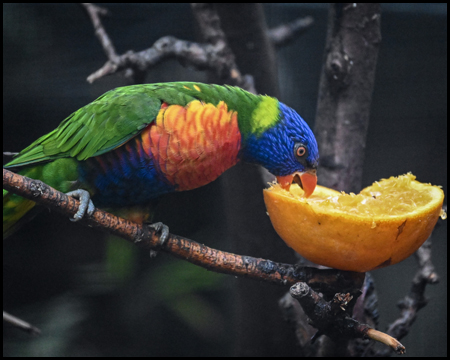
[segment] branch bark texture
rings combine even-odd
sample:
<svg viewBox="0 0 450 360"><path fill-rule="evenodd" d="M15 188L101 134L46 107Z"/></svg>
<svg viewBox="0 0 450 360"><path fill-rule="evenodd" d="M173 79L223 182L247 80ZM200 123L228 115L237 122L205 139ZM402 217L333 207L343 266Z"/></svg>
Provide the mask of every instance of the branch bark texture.
<svg viewBox="0 0 450 360"><path fill-rule="evenodd" d="M337 293L331 301L326 301L306 284L300 282L291 287L290 292L292 297L298 300L309 319L310 324L319 330L312 338L313 342L320 336L325 334L332 338L338 345L342 345L343 355L347 345L347 341L354 338L368 338L382 343L388 346L398 354L405 354L405 348L399 341L389 335L376 330L365 324L359 322L351 317L352 309L356 302L356 298L348 293L344 294Z"/></svg>
<svg viewBox="0 0 450 360"><path fill-rule="evenodd" d="M252 77L242 75L236 64L234 55L227 43L226 38L220 26L220 22L214 4L204 3L192 3L192 9L200 27L206 43L196 43L179 39L172 36L166 36L159 39L149 48L140 52L128 51L121 55L117 55L112 41L101 23L100 15L104 15L108 12L104 9L89 3L84 3L83 6L91 20L98 38L109 60L99 69L87 77L87 81L91 83L105 76L124 70L126 76L132 79L133 83L139 83L144 81L145 71L166 59L175 58L183 64L192 66L200 70L208 69L214 72L227 83L239 86L255 94Z"/></svg>
<svg viewBox="0 0 450 360"><path fill-rule="evenodd" d="M171 234L161 249L159 245L159 237L155 230L143 224L139 224L113 215L97 208L91 216L87 216L79 222L84 225L98 228L129 241L142 248L149 250L160 250L166 252L212 271L257 279L284 285L291 285L299 281L306 282L318 290L327 293L332 293L339 289L349 290L361 287L364 280L364 274L334 270L322 270L279 263L249 256L243 256L217 250L183 237ZM53 188L38 180L34 180L3 169L3 188L52 209L72 217L78 211L79 201Z"/></svg>
<svg viewBox="0 0 450 360"><path fill-rule="evenodd" d="M340 190L359 192L361 186L366 138L379 44L381 40L380 29L380 3L337 3L330 6L327 38L319 90L315 130L321 156L320 169L320 180L323 185Z"/></svg>

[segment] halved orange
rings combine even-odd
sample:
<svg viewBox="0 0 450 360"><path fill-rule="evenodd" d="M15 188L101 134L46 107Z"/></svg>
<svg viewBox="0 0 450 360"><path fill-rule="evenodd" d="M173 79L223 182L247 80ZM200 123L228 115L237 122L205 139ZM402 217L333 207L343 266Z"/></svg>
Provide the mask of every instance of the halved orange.
<svg viewBox="0 0 450 360"><path fill-rule="evenodd" d="M342 270L364 272L394 264L404 260L416 251L430 235L439 217L446 218L446 214L442 209L444 194L440 187L418 182L412 173L379 181L361 191L359 195L342 193L319 185L310 198L304 198L302 189L296 185L292 185L289 191L284 190L278 183L264 191L265 204L272 223L279 236L292 248L301 255L314 263Z"/></svg>

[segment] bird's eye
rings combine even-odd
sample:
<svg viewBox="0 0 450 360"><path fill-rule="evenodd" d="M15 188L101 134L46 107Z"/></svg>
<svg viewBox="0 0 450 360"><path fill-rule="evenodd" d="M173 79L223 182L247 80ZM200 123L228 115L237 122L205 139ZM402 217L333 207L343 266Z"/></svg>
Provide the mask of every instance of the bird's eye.
<svg viewBox="0 0 450 360"><path fill-rule="evenodd" d="M307 154L307 150L305 145L301 144L296 144L295 149L294 147L295 155L299 158L303 158Z"/></svg>

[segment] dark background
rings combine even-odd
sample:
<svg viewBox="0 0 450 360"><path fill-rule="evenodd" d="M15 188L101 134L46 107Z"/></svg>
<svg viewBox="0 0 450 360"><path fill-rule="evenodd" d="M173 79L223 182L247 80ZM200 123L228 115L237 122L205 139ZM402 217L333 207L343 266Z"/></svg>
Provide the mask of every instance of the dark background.
<svg viewBox="0 0 450 360"><path fill-rule="evenodd" d="M150 262L147 253L138 252L122 243L105 242L101 233L72 224L64 217L46 212L4 242L3 261L3 303L4 309L39 326L44 334L36 339L4 325L3 356L175 356L179 355L216 356L233 354L234 332L239 323L232 315L234 278L212 273L162 254ZM447 4L382 5L381 29L382 37L377 69L367 144L363 187L381 178L411 172L421 181L443 186L447 195ZM105 56L94 34L91 23L79 6L67 4L3 4L3 151L19 151L38 137L55 128L62 119L109 89L127 84L118 74L89 85L85 78L104 64ZM281 100L292 107L313 127L327 21L327 7L323 5L285 5L269 4L265 6L268 26L275 26L300 16L313 15L316 25L297 40L277 51ZM111 13L103 22L119 53L147 48L161 36L172 35L181 39L194 40L194 20L188 5L148 5L106 4ZM169 225L172 232L226 251L233 251L219 189L222 179L201 189L167 196L156 217ZM425 294L432 300L420 312L411 332L402 342L411 356L447 356L447 221L441 221L433 236L433 260L441 280L438 285L428 287ZM417 265L412 257L399 264L373 272L378 291L381 331L399 315L395 303L408 292ZM207 74L186 68L171 60L157 66L148 73L147 82L180 81L206 81ZM272 260L291 262L274 254Z"/></svg>

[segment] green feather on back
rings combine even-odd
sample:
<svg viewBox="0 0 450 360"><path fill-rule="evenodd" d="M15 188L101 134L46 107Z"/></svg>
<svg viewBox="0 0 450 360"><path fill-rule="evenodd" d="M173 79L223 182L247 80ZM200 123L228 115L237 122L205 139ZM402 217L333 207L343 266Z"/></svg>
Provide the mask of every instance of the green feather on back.
<svg viewBox="0 0 450 360"><path fill-rule="evenodd" d="M56 159L71 157L81 161L107 152L120 146L136 135L156 119L162 103L175 104L184 106L195 99L216 105L221 101L227 103L229 110L237 111L239 115L239 125L244 138L256 130L259 132L272 125L277 119L274 105L279 102L275 99L264 96L258 96L236 87L212 85L188 82L167 83L135 85L113 89L87 105L71 114L54 130L38 139L22 151L10 162L4 167L12 167L51 161ZM262 127L255 128L253 120L254 115L267 120Z"/></svg>
<svg viewBox="0 0 450 360"><path fill-rule="evenodd" d="M113 90L106 93L96 100L75 112L68 117L53 131L43 136L19 153L7 166L18 166L47 161L65 157L73 157L79 160L84 160L90 157L102 154L119 146L127 141L155 119L162 102L156 98L150 97L138 89L127 87Z"/></svg>

